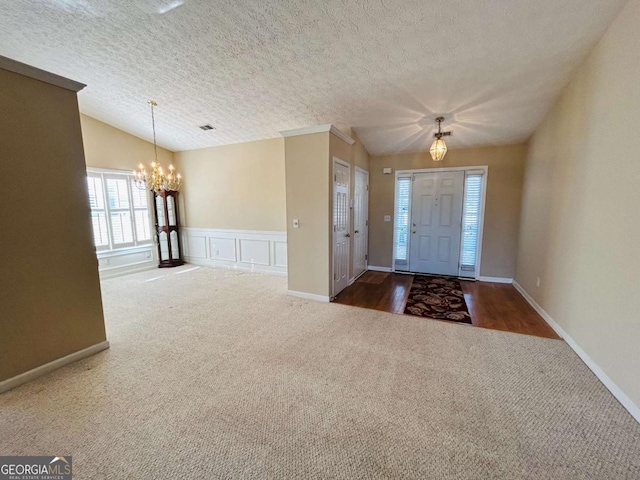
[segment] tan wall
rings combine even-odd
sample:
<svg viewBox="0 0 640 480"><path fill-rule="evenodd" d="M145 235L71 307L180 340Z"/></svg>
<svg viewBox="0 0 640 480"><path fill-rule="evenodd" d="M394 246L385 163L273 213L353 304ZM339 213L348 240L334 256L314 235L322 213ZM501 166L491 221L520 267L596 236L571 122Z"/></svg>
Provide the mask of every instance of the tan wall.
<svg viewBox="0 0 640 480"><path fill-rule="evenodd" d="M286 196L288 259L288 286L289 290L324 296L330 296L330 231L329 227L330 195L329 132L306 135L285 138ZM296 229L292 227L293 218L300 221L300 228Z"/></svg>
<svg viewBox="0 0 640 480"><path fill-rule="evenodd" d="M640 137L637 132L640 127L640 96L637 91L640 74L640 1L632 0L578 72L560 99L531 140L525 182L516 280L575 341L586 354L640 407L640 314L640 255L637 247L640 236L639 206L640 202ZM540 287L535 287L538 276L541 282Z"/></svg>
<svg viewBox="0 0 640 480"><path fill-rule="evenodd" d="M0 280L0 381L4 380L85 348L106 341L97 264L93 246L86 186L85 163L76 94L71 91L0 69L0 144L2 172L10 175L3 184L2 205L0 212L0 262L2 269Z"/></svg>
<svg viewBox="0 0 640 480"><path fill-rule="evenodd" d="M454 150L449 151L443 162L434 163L428 152L382 156L372 156L370 160L370 196L369 265L388 267L392 266L394 212L395 170L456 167L488 165L488 171L481 271L482 276L513 278L515 269L523 178L527 148L526 144L511 145ZM385 166L393 169L391 175L383 175L382 170ZM384 222L384 215L391 215L392 222Z"/></svg>
<svg viewBox="0 0 640 480"><path fill-rule="evenodd" d="M370 165L370 155L357 135L355 131L351 130L350 135L355 141L355 143L352 148L353 148L353 165L361 168L365 170L369 171Z"/></svg>
<svg viewBox="0 0 640 480"><path fill-rule="evenodd" d="M331 277L332 273L332 173L333 157L337 157L351 165L351 189L353 193L356 166L369 170L369 155L360 141L351 129L342 130L356 140L356 144L351 145L332 133L322 133L285 138L285 153L287 196L288 265L289 285L290 290L329 297L332 291ZM350 274L353 275L353 245L351 245ZM300 229L292 229L293 219L300 220ZM353 239L353 210L351 216L351 231Z"/></svg>
<svg viewBox="0 0 640 480"><path fill-rule="evenodd" d="M249 230L286 231L285 169L284 148L284 138L274 139L175 153L175 164L184 177L184 186L182 190L184 213L182 220L183 225L191 227Z"/></svg>
<svg viewBox="0 0 640 480"><path fill-rule="evenodd" d="M149 166L154 159L154 153L153 144L88 116L81 114L80 116L86 163L90 167L131 171L142 162L149 170ZM174 162L174 154L166 149L158 148L158 159L165 167Z"/></svg>

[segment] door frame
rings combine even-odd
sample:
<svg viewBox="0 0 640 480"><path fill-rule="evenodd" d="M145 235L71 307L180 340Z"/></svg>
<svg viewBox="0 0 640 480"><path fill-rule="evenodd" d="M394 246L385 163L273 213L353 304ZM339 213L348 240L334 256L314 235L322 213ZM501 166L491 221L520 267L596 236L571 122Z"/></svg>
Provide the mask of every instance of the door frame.
<svg viewBox="0 0 640 480"><path fill-rule="evenodd" d="M352 196L352 190L351 185L352 181L351 168L351 164L343 160L336 156L333 155L331 165L331 174L330 178L334 178L331 182L331 192L330 197L331 201L330 212L330 229L331 233L330 256L330 280L331 284L330 293L331 291L331 301L336 297L335 289L334 268L335 263L334 254L334 250L336 238L336 232L334 226L333 214L334 212L334 196L335 174L335 164L337 163L347 168L349 175L348 196L347 203L349 210L349 214L347 215L348 223L348 233L351 235L352 224L351 219L352 208L351 204ZM349 269L351 266L351 249L353 244L351 236L349 239L349 247L347 250L347 263ZM347 280L347 287L349 284L350 277Z"/></svg>
<svg viewBox="0 0 640 480"><path fill-rule="evenodd" d="M399 177L425 173L460 171L465 171L465 186L466 184L466 175L470 173L482 171L483 175L481 203L481 208L479 221L478 242L476 254L477 263L474 279L479 280L480 276L482 258L481 257L483 242L483 235L486 201L486 190L489 166L485 165L480 166L448 167L417 169L396 170L394 178L394 199L393 222L392 259L391 271L396 272L395 258L396 256L396 226L397 198L397 182ZM410 201L409 218L411 218L412 212L411 210L412 206ZM464 194L466 193L463 189L463 217L464 215ZM398 273L406 273L410 274L412 272L398 271ZM410 236L409 240L408 251L410 248ZM461 237L464 231L461 228ZM462 240L459 247L462 249ZM460 274L460 268L457 273Z"/></svg>
<svg viewBox="0 0 640 480"><path fill-rule="evenodd" d="M369 228L368 222L369 218L369 189L370 175L369 171L365 169L358 166L355 166L354 172L358 172L366 174L367 183L366 186L367 197L366 208L366 216L365 220L367 241L366 247L365 270L356 276L355 274L350 278L349 285L351 285L354 281L365 273L368 269L368 250ZM351 262L352 271L355 271L355 253ZM354 230L352 243L355 249L355 230ZM355 222L355 203L354 205L353 215L354 217L354 224ZM354 173L354 192L355 194L355 182L356 176ZM356 225L350 225L353 231Z"/></svg>

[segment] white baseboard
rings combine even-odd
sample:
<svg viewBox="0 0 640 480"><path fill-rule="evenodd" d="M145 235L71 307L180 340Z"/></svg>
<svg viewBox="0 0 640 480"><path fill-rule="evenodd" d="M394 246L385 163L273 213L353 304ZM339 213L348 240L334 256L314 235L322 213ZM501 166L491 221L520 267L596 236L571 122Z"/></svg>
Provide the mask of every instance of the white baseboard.
<svg viewBox="0 0 640 480"><path fill-rule="evenodd" d="M510 278L500 277L480 276L478 281L484 282L499 283L508 284L512 284L514 279Z"/></svg>
<svg viewBox="0 0 640 480"><path fill-rule="evenodd" d="M45 364L6 380L0 382L0 393L10 390L21 385L69 364L90 356L108 348L109 348L109 341L104 341Z"/></svg>
<svg viewBox="0 0 640 480"><path fill-rule="evenodd" d="M301 298L313 300L321 302L325 302L325 303L330 301L330 297L326 296L297 291L289 290L288 289L287 294L289 295Z"/></svg>
<svg viewBox="0 0 640 480"><path fill-rule="evenodd" d="M385 267L375 266L369 265L367 268L368 270L382 272L393 272L393 269L390 267Z"/></svg>
<svg viewBox="0 0 640 480"><path fill-rule="evenodd" d="M536 311L551 327L574 351L586 365L596 376L628 412L640 423L640 409L611 379L589 356L577 343L526 291L518 282L514 280L513 285L519 292Z"/></svg>

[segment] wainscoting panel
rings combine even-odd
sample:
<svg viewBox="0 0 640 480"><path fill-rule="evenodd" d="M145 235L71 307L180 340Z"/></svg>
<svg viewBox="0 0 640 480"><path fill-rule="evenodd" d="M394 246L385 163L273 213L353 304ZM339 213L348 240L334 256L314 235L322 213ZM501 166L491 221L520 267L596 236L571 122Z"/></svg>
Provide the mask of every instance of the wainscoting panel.
<svg viewBox="0 0 640 480"><path fill-rule="evenodd" d="M149 269L157 268L157 262L155 252L155 245L150 244L143 246L135 247L119 250L107 252L98 252L97 256L100 278L105 279Z"/></svg>
<svg viewBox="0 0 640 480"><path fill-rule="evenodd" d="M242 238L239 238L240 250L240 260L242 263L268 266L271 265L270 250L270 241L266 240L250 240Z"/></svg>
<svg viewBox="0 0 640 480"><path fill-rule="evenodd" d="M198 258L205 259L207 258L206 237L204 236L190 236L185 244L186 244L193 257Z"/></svg>
<svg viewBox="0 0 640 480"><path fill-rule="evenodd" d="M237 262L236 239L234 238L209 237L209 241L211 257L220 260L233 262Z"/></svg>
<svg viewBox="0 0 640 480"><path fill-rule="evenodd" d="M287 262L287 242L278 241L273 242L274 252L273 251L274 264L275 266L287 268L288 263Z"/></svg>
<svg viewBox="0 0 640 480"><path fill-rule="evenodd" d="M286 232L254 231L240 230L210 229L183 227L182 229L185 261L198 265L226 267L245 270L282 274L287 274L287 243ZM200 239L205 239L202 243Z"/></svg>

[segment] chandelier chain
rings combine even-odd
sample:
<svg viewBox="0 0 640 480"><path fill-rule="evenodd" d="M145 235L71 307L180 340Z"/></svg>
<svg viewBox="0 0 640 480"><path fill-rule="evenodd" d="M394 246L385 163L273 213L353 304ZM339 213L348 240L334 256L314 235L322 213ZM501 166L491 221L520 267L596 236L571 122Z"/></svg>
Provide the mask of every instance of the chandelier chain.
<svg viewBox="0 0 640 480"><path fill-rule="evenodd" d="M151 100L148 103L150 104L152 121L153 139L154 147L155 161L157 162L158 157L157 154L156 132L155 123L154 110L154 106L157 105L155 101Z"/></svg>

